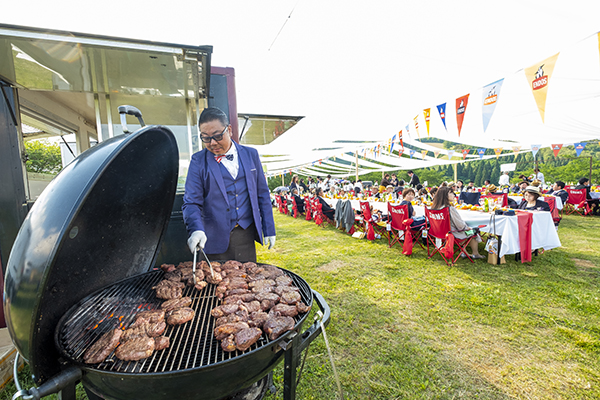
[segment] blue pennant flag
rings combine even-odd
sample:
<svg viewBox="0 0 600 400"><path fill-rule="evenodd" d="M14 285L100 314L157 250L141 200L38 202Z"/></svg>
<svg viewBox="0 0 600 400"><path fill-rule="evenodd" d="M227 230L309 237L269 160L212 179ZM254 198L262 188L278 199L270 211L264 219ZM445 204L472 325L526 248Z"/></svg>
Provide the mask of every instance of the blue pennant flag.
<svg viewBox="0 0 600 400"><path fill-rule="evenodd" d="M587 143L574 143L574 145L576 152L577 156L579 157L581 153L584 149Z"/></svg>
<svg viewBox="0 0 600 400"><path fill-rule="evenodd" d="M438 112L446 130L447 130L445 119L445 117L446 103L444 103L437 106L437 108Z"/></svg>
<svg viewBox="0 0 600 400"><path fill-rule="evenodd" d="M409 151L410 157L412 160L414 153L415 155L415 150L411 150Z"/></svg>
<svg viewBox="0 0 600 400"><path fill-rule="evenodd" d="M480 159L482 159L484 154L485 154L486 149L484 148L479 148L477 151L477 152L480 157Z"/></svg>

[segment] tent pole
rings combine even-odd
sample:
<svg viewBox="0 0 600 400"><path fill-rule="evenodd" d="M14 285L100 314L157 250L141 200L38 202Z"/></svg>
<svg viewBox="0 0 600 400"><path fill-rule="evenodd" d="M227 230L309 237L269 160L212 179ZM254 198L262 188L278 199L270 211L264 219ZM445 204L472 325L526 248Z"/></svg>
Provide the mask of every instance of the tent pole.
<svg viewBox="0 0 600 400"><path fill-rule="evenodd" d="M593 156L590 156L590 162L589 179L589 184L592 185L592 164Z"/></svg>
<svg viewBox="0 0 600 400"><path fill-rule="evenodd" d="M457 166L456 162L453 166L454 174L454 183L456 183L458 181L457 176Z"/></svg>
<svg viewBox="0 0 600 400"><path fill-rule="evenodd" d="M356 165L356 178L355 182L359 181L358 180L358 151L357 149L355 153Z"/></svg>
<svg viewBox="0 0 600 400"><path fill-rule="evenodd" d="M283 173L282 176L282 186L285 186L284 177Z"/></svg>

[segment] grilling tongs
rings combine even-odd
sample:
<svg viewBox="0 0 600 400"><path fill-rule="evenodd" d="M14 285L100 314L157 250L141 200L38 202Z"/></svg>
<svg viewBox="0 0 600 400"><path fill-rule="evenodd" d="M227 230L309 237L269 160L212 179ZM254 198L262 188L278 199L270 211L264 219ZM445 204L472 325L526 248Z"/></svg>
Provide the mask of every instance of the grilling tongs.
<svg viewBox="0 0 600 400"><path fill-rule="evenodd" d="M195 283L196 274L197 254L198 250L200 250L203 254L210 268L211 274L211 276L214 280L214 271L211 263L204 251L203 248L198 245L197 245L195 250L193 254L193 267L194 285Z"/></svg>

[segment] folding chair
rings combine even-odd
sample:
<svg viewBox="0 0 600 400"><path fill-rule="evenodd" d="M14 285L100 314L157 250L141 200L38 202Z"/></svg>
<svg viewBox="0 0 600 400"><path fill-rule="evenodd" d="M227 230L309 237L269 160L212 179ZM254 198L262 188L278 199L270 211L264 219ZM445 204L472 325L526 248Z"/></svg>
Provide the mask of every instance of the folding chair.
<svg viewBox="0 0 600 400"><path fill-rule="evenodd" d="M308 196L305 196L305 218L308 222L309 221L313 219L313 211L314 211L312 198Z"/></svg>
<svg viewBox="0 0 600 400"><path fill-rule="evenodd" d="M429 226L427 233L427 244L428 258L432 258L437 252L443 258L447 265L453 265L459 258L463 252L469 260L474 263L470 256L466 250L466 246L469 242L476 234L471 235L464 239L459 239L455 237L451 228L449 208L447 207L440 210L432 210L425 207L425 213L426 219ZM455 243L459 249L458 255L454 259L454 247ZM434 247L430 249L430 244Z"/></svg>
<svg viewBox="0 0 600 400"><path fill-rule="evenodd" d="M291 215L295 218L297 218L298 214L298 209L296 201L296 199L292 194L292 211Z"/></svg>
<svg viewBox="0 0 600 400"><path fill-rule="evenodd" d="M559 212L559 211L556 207L556 198L553 196L543 196L545 197L540 197L540 199L548 203L554 224L557 228L562 218L562 217Z"/></svg>
<svg viewBox="0 0 600 400"><path fill-rule="evenodd" d="M566 203L564 207L566 215L570 215L576 213L583 216L588 215L591 211L586 198L586 191L583 189L566 189L569 195Z"/></svg>
<svg viewBox="0 0 600 400"><path fill-rule="evenodd" d="M363 220L363 224L366 234L368 240L375 240L375 231L382 237L388 238L388 234L387 229L385 225L380 225L372 221L372 215L369 202L365 201L360 201L360 206Z"/></svg>
<svg viewBox="0 0 600 400"><path fill-rule="evenodd" d="M388 203L389 228L388 235L388 241L390 249L395 243L398 243L404 240L403 250L403 254L408 255L412 254L412 248L415 241L425 250L425 247L419 239L422 231L425 226L425 222L421 225L417 227L412 227L411 224L413 220L408 218L408 205L394 205Z"/></svg>

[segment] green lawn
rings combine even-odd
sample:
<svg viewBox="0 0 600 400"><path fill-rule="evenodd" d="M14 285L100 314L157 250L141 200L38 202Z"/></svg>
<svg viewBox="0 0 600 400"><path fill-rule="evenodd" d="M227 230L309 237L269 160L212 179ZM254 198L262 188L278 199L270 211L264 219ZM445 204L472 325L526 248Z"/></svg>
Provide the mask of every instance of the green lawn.
<svg viewBox="0 0 600 400"><path fill-rule="evenodd" d="M259 260L289 269L303 277L313 289L321 293L331 308L332 314L327 333L345 399L600 399L600 218L573 216L563 218L559 233L563 247L534 257L532 263L522 264L507 255L507 264L493 266L479 259L473 264L463 259L450 268L438 257L427 261L426 252L417 247L412 257L403 256L398 245L390 250L383 240L372 242L356 239L331 227L321 228L310 222L276 213L277 243L273 251L259 247ZM309 348L297 395L298 399L337 399L337 387L323 338L319 336ZM268 395L267 400L282 399L283 373L281 364L275 370L276 395ZM1 399L9 399L15 391L13 385L2 392Z"/></svg>

